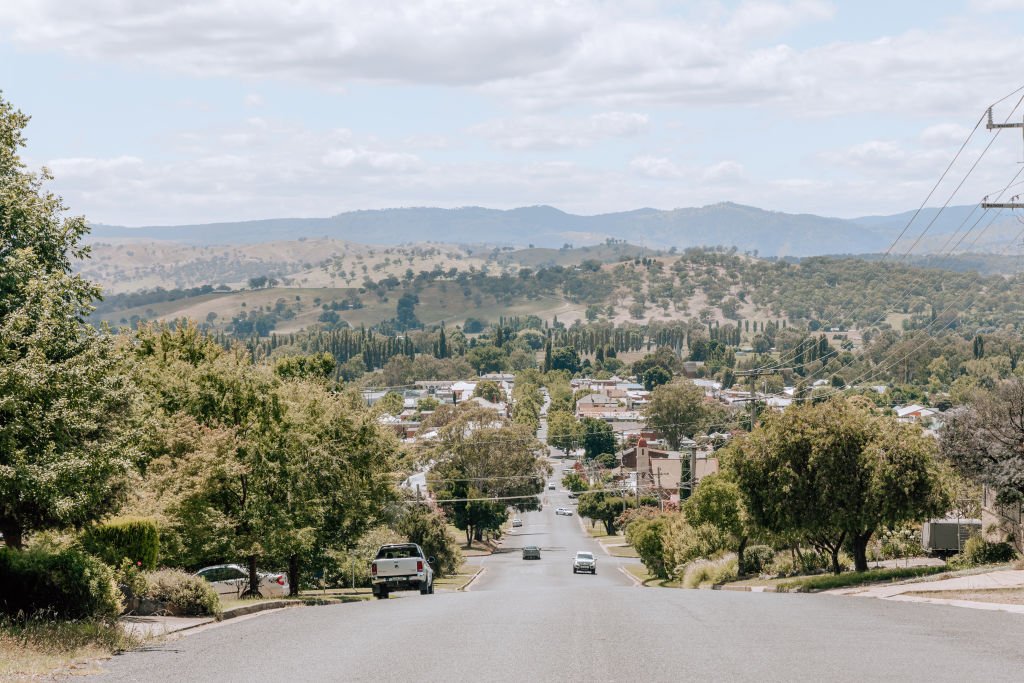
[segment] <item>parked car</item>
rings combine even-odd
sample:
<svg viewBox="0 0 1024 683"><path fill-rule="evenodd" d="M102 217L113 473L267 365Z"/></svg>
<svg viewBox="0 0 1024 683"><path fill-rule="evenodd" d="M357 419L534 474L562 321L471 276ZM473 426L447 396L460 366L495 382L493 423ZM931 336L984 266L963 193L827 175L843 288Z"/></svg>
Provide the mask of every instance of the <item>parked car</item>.
<svg viewBox="0 0 1024 683"><path fill-rule="evenodd" d="M571 516L573 515L573 511L570 509L565 507L561 507L556 509L556 515Z"/></svg>
<svg viewBox="0 0 1024 683"><path fill-rule="evenodd" d="M522 552L522 557L524 560L531 559L541 559L540 551L539 547L530 545L523 547Z"/></svg>
<svg viewBox="0 0 1024 683"><path fill-rule="evenodd" d="M258 595L251 595L249 589L249 573L244 567L234 564L225 564L203 568L195 574L205 579L220 596L229 598L258 597L268 598L285 596L289 594L289 586L287 578L284 574L259 572L259 588Z"/></svg>
<svg viewBox="0 0 1024 683"><path fill-rule="evenodd" d="M427 558L419 545L414 543L402 543L400 544L385 544L380 547L371 566L372 593L379 599L386 599L391 590L419 590L422 595L434 593L433 573L431 565L435 558Z"/></svg>
<svg viewBox="0 0 1024 683"><path fill-rule="evenodd" d="M588 572L592 574L596 574L596 559L592 552L584 551L578 551L573 561L573 573Z"/></svg>
<svg viewBox="0 0 1024 683"><path fill-rule="evenodd" d="M522 520L518 518L513 518L511 522L511 525L513 528L522 526Z"/></svg>

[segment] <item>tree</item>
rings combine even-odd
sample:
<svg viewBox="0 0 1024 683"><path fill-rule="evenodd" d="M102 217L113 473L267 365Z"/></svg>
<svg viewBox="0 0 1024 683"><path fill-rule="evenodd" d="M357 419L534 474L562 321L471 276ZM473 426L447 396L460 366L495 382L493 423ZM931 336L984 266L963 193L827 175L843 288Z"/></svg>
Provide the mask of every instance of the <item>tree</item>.
<svg viewBox="0 0 1024 683"><path fill-rule="evenodd" d="M584 451L585 458L589 460L597 458L602 453L614 452L616 448L615 436L611 425L604 421L596 418L586 417L579 422L579 438Z"/></svg>
<svg viewBox="0 0 1024 683"><path fill-rule="evenodd" d="M668 383L672 378L671 373L658 365L647 370L643 375L643 383L646 390L650 391L657 387Z"/></svg>
<svg viewBox="0 0 1024 683"><path fill-rule="evenodd" d="M434 559L431 563L433 571L439 576L454 574L462 563L463 558L457 544L448 532L447 519L440 509L432 509L424 505L415 505L397 522L396 529L407 537L410 542L420 545L427 557Z"/></svg>
<svg viewBox="0 0 1024 683"><path fill-rule="evenodd" d="M428 484L435 493L441 507L454 525L466 533L467 548L474 539L481 540L483 532L497 530L507 520L509 506L522 510L536 509L538 502L536 495L542 492L548 467L538 454L543 448L526 426L515 425L488 408L474 406L460 409L453 420L439 430L438 437L429 454L437 462L428 476Z"/></svg>
<svg viewBox="0 0 1024 683"><path fill-rule="evenodd" d="M867 569L866 548L871 536L882 526L892 527L944 512L949 498L934 454L937 446L914 426L902 424L843 399L834 399L811 405L792 406L783 413L773 413L735 448L732 463L744 504L754 523L776 534L800 534L818 548L831 554L833 572L839 573L838 553L847 539L853 542L856 568L859 572Z"/></svg>
<svg viewBox="0 0 1024 683"><path fill-rule="evenodd" d="M584 477L578 472L574 470L565 474L562 479L562 485L571 491L578 492L587 490L589 487Z"/></svg>
<svg viewBox="0 0 1024 683"><path fill-rule="evenodd" d="M705 405L703 389L688 381L677 384L657 386L653 389L646 410L647 423L665 438L671 449L677 449L685 437L691 437L698 432L706 421L708 411Z"/></svg>
<svg viewBox="0 0 1024 683"><path fill-rule="evenodd" d="M337 366L333 356L327 352L312 354L308 356L291 356L278 360L274 367L275 374L284 379L304 379L316 381L328 381L333 374Z"/></svg>
<svg viewBox="0 0 1024 683"><path fill-rule="evenodd" d="M483 374L501 371L505 369L507 358L505 354L501 349L489 344L474 346L466 355L466 360L478 374Z"/></svg>
<svg viewBox="0 0 1024 683"><path fill-rule="evenodd" d="M503 394L501 388L498 383L492 380L482 380L475 385L473 397L480 397L492 403L500 403L503 399Z"/></svg>
<svg viewBox="0 0 1024 683"><path fill-rule="evenodd" d="M737 551L738 565L742 568L745 547L751 534L755 532L743 506L739 488L726 474L709 474L701 479L693 494L685 502L682 509L688 523L696 528L705 523L712 525L729 538L732 546Z"/></svg>
<svg viewBox="0 0 1024 683"><path fill-rule="evenodd" d="M618 461L615 455L612 453L605 452L598 455L596 459L599 464L606 469L610 469L614 468L618 465Z"/></svg>
<svg viewBox="0 0 1024 683"><path fill-rule="evenodd" d="M117 508L128 492L129 478L139 461L133 424L138 396L128 365L124 343L83 323L100 289L80 276L71 274L73 260L87 258L90 250L79 242L88 231L83 217L67 218L61 198L42 190L50 175L27 173L18 155L28 118L0 97L0 530L8 546L21 549L26 532L86 524Z"/></svg>
<svg viewBox="0 0 1024 683"><path fill-rule="evenodd" d="M386 414L396 416L402 412L404 407L404 399L401 393L393 391L389 391L373 405L375 412L382 414Z"/></svg>
<svg viewBox="0 0 1024 683"><path fill-rule="evenodd" d="M423 327L421 323L415 314L415 306L419 303L419 299L417 295L411 292L404 292L398 301L396 308L396 321L400 329L406 329Z"/></svg>
<svg viewBox="0 0 1024 683"><path fill-rule="evenodd" d="M577 422L571 413L563 410L557 410L549 412L547 424L547 441L549 445L562 450L567 453L576 448L579 441L579 431Z"/></svg>
<svg viewBox="0 0 1024 683"><path fill-rule="evenodd" d="M579 495L578 514L594 521L603 523L608 535L615 535L617 531L616 520L627 508L636 506L633 502L619 495L605 491L596 491L594 492L584 492Z"/></svg>
<svg viewBox="0 0 1024 683"><path fill-rule="evenodd" d="M550 370L564 370L572 374L578 373L581 368L580 359L576 349L570 346L560 346L562 347L553 348L551 352Z"/></svg>
<svg viewBox="0 0 1024 683"><path fill-rule="evenodd" d="M994 489L997 505L1010 505L1024 502L1024 379L1015 378L999 383L993 391L974 391L969 405L954 412L943 428L940 439L941 452L955 470L969 479Z"/></svg>

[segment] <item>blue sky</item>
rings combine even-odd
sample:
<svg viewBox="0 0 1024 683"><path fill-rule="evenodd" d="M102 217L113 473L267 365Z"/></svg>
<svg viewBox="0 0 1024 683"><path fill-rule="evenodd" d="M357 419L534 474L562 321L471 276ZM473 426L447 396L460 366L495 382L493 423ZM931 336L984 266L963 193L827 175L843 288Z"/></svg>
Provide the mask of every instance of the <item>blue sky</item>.
<svg viewBox="0 0 1024 683"><path fill-rule="evenodd" d="M487 206L501 209L543 203L583 215L650 206L665 209L733 201L776 210L849 217L917 208L987 105L1024 84L1024 1L830 2L823 0L719 2L458 1L391 2L316 0L82 0L24 0L0 4L0 87L5 98L32 116L24 158L34 167L46 164L70 208L95 222L131 225L172 224L289 216L325 216L349 210L407 206ZM1020 136L1006 134L998 140L952 203L965 205L1006 184L1024 153ZM942 204L992 134L981 130L933 204ZM996 108L997 118L1010 114L1019 94Z"/></svg>

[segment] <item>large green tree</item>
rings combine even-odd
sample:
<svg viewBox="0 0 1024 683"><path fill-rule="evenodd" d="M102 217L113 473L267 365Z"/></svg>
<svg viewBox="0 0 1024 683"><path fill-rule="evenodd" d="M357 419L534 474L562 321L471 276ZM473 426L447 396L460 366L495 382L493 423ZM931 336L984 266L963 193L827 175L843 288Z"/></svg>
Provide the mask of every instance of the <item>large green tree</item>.
<svg viewBox="0 0 1024 683"><path fill-rule="evenodd" d="M585 417L579 422L579 441L584 449L584 457L589 460L596 459L601 453L614 453L616 449L616 442L613 429L610 424L597 418Z"/></svg>
<svg viewBox="0 0 1024 683"><path fill-rule="evenodd" d="M124 346L119 340L84 323L99 288L71 272L73 260L89 256L80 239L88 232L84 219L67 217L61 198L43 190L49 175L28 173L18 154L28 119L0 97L0 532L9 546L21 549L26 532L86 524L115 509L125 496L138 456L131 429L138 398L125 358Z"/></svg>
<svg viewBox="0 0 1024 683"><path fill-rule="evenodd" d="M662 435L672 449L677 449L684 437L692 437L706 424L708 412L704 399L703 389L688 381L679 383L656 386L651 393L649 402L646 408L647 423Z"/></svg>
<svg viewBox="0 0 1024 683"><path fill-rule="evenodd" d="M773 533L802 535L815 546L831 554L833 571L839 573L838 553L848 538L853 542L857 571L867 570L866 547L872 535L882 526L892 527L944 512L950 501L935 453L935 441L922 435L917 427L899 423L845 399L835 399L812 405L796 405L781 413L773 413L735 449L731 464L750 519Z"/></svg>
<svg viewBox="0 0 1024 683"><path fill-rule="evenodd" d="M473 405L459 409L453 419L440 429L430 454L436 462L428 478L428 484L435 493L441 507L455 526L465 531L468 547L474 539L481 540L483 532L496 530L506 521L509 507L523 510L536 509L539 503L536 494L541 493L549 469L542 457L543 447L528 426L514 424L490 409Z"/></svg>

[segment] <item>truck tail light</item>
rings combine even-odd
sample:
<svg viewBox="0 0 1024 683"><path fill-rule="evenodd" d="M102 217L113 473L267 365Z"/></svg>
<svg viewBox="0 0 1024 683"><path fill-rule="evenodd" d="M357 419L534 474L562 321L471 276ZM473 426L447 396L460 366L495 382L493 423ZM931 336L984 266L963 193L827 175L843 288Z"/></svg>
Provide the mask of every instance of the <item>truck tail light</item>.
<svg viewBox="0 0 1024 683"><path fill-rule="evenodd" d="M378 571L376 563L374 561L371 566L371 572L373 576L376 576Z"/></svg>
<svg viewBox="0 0 1024 683"><path fill-rule="evenodd" d="M276 581L278 584L283 586L285 583L284 577L285 576L281 575L277 577Z"/></svg>
<svg viewBox="0 0 1024 683"><path fill-rule="evenodd" d="M418 562L417 560L417 572L423 572L423 563L420 559Z"/></svg>

